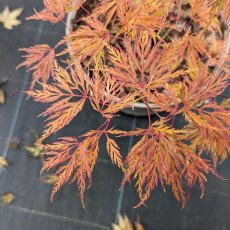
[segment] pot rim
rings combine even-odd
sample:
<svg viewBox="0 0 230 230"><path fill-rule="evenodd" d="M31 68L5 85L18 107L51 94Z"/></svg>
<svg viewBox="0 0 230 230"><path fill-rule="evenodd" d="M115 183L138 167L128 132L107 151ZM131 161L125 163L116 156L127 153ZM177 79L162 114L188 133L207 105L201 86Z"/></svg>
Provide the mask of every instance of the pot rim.
<svg viewBox="0 0 230 230"><path fill-rule="evenodd" d="M67 14L66 23L65 34L68 35L70 34L70 30L72 31L73 28L72 21L74 18L76 14L77 10L73 10L75 11L72 11ZM146 104L140 102L136 102L130 105L131 108L135 108L136 107L142 109L147 109L147 108ZM227 34L228 38L225 38L229 41L227 41L227 45L226 50L228 54L230 51L230 31L227 32ZM156 105L148 103L149 107L152 109L159 109L160 107ZM209 101L210 100L205 100L205 103L208 103ZM117 99L119 100L118 97ZM229 24L228 26L230 26Z"/></svg>
<svg viewBox="0 0 230 230"><path fill-rule="evenodd" d="M70 34L70 30L74 29L73 28L72 21L74 18L76 14L76 11L70 11L72 12L68 13L66 20L66 25L67 25L65 29L66 36ZM147 109L147 107L144 103L136 102L130 105L131 109L132 108L136 107L142 109L140 108L144 109ZM151 109L159 109L160 107L156 105L152 104L148 104ZM118 100L120 99L118 98L117 98Z"/></svg>

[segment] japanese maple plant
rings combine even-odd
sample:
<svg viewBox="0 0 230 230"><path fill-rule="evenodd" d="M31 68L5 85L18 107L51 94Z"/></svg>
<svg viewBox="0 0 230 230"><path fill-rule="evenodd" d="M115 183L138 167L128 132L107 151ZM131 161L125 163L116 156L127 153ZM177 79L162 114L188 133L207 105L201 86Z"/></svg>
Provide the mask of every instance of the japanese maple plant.
<svg viewBox="0 0 230 230"><path fill-rule="evenodd" d="M124 178L121 187L127 182L135 182L140 201L137 206L143 205L150 196L151 192L160 184L164 190L170 188L176 199L184 206L189 196L189 191L198 182L203 196L205 188L206 175L210 173L218 176L215 169L217 164L223 162L230 153L230 99L223 95L229 84L230 74L229 63L230 59L227 51L228 25L230 18L230 0L80 0L44 0L44 10L34 13L29 19L47 21L53 23L62 23L69 31L57 45L51 48L47 43L23 49L25 61L18 67L26 66L33 76L31 86L26 93L37 102L48 103L49 106L41 115L47 118L44 132L37 143L45 149L45 160L42 170L56 170L58 180L54 186L51 198L65 183L77 181L81 201L84 207L84 192L91 183L93 170L99 154L99 142L102 136L106 137L106 148L112 162L124 172ZM44 140L70 123L82 110L87 101L105 120L97 130L88 130L79 137L63 137L54 143L44 145ZM135 109L136 102L144 104L149 126L128 131L119 130L111 125L111 120L122 110L128 108ZM115 137L137 136L138 140L123 159ZM64 21L67 13L76 12L76 19L72 21L75 26L71 29ZM186 124L178 130L174 125L176 116L182 116ZM211 159L203 158L204 153L209 154ZM157 118L154 122L150 119L152 114Z"/></svg>

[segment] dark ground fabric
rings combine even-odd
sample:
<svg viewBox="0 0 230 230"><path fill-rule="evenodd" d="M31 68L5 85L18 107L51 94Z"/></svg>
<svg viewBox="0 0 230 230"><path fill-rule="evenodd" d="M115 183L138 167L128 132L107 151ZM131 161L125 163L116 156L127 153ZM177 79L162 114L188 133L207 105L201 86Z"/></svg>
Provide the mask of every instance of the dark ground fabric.
<svg viewBox="0 0 230 230"><path fill-rule="evenodd" d="M11 8L25 7L21 18L23 23L12 31L6 30L0 25L0 51L1 55L0 68L0 78L7 76L10 81L3 87L7 94L7 103L0 107L0 154L8 159L9 165L8 169L0 172L0 196L11 191L16 197L14 203L8 206L0 203L0 230L95 230L110 229L111 225L117 218L118 213L126 214L134 221L139 217L147 230L230 230L230 180L217 180L213 176L208 177L207 190L204 197L201 201L199 187L194 188L187 206L182 210L169 191L165 194L160 188L156 189L147 203L148 207L142 207L138 209L133 209L138 200L136 193L132 186L127 185L123 190L119 192L119 186L122 179L122 174L116 167L112 165L106 153L104 143L101 144L100 157L93 173L93 185L86 193L85 199L86 209L82 209L79 199L76 185L67 185L58 193L53 203L49 202L51 187L40 183L40 173L41 162L28 156L23 150L8 149L9 141L17 137L25 144L31 144L33 140L30 130L42 131L43 120L36 117L46 106L25 99L23 92L28 86L31 76L22 69L16 72L15 68L21 61L18 49L22 47L28 47L34 44L43 43L55 44L64 34L64 28L62 24L53 26L48 23L33 21L27 21L23 18L32 14L34 8L41 9L42 5L41 0L0 0L0 11L8 4ZM77 136L90 129L96 127L102 121L87 105L83 112L67 127L58 133L57 136ZM127 130L137 127L144 127L146 123L146 118L136 118L120 114L122 115L113 122L120 128ZM218 171L225 179L230 179L230 159L218 167ZM135 140L129 138L118 141L124 155L128 150ZM180 126L182 120L178 119L175 123Z"/></svg>

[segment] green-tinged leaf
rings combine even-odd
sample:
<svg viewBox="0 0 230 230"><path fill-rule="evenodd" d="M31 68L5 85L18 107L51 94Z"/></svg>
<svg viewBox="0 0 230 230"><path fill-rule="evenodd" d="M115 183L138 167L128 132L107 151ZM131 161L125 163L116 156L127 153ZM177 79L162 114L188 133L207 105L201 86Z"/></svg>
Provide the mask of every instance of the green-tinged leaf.
<svg viewBox="0 0 230 230"><path fill-rule="evenodd" d="M40 180L43 184L52 185L54 185L58 180L58 176L54 174L48 174L43 176L42 176Z"/></svg>
<svg viewBox="0 0 230 230"><path fill-rule="evenodd" d="M34 145L35 146L22 146L21 148L26 151L29 155L35 158L38 158L44 151L44 149L42 147Z"/></svg>

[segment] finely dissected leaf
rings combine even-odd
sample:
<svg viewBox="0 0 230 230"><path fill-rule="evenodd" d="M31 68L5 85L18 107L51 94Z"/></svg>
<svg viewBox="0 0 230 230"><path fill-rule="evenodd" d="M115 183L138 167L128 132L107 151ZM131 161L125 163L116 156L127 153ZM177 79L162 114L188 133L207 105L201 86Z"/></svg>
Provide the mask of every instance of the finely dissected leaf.
<svg viewBox="0 0 230 230"><path fill-rule="evenodd" d="M223 11L222 15L225 20L228 21L230 20L230 1L229 0L223 1L225 0L218 0L221 1L223 3L223 7L219 10L223 10Z"/></svg>
<svg viewBox="0 0 230 230"><path fill-rule="evenodd" d="M14 26L17 26L21 24L21 21L16 18L19 16L20 16L23 10L23 8L19 8L11 11L10 10L8 6L7 5L1 13L0 11L0 23L2 23L4 27L5 28L9 30L12 30Z"/></svg>
<svg viewBox="0 0 230 230"><path fill-rule="evenodd" d="M4 168L4 169L8 167L8 162L4 157L0 156L0 168Z"/></svg>
<svg viewBox="0 0 230 230"><path fill-rule="evenodd" d="M120 135L126 133L125 131L119 130L117 130L111 129L107 131L107 133L115 135Z"/></svg>
<svg viewBox="0 0 230 230"><path fill-rule="evenodd" d="M118 83L115 79L110 76L106 76L103 81L99 74L95 72L95 74L92 80L91 91L90 90L91 99L90 97L91 104L94 109L99 112L106 118L110 118L116 113L127 107L131 107L132 105L135 101L135 97L138 93L132 93L122 96L120 96L123 85Z"/></svg>
<svg viewBox="0 0 230 230"><path fill-rule="evenodd" d="M86 83L83 71L79 65L72 69L70 74L64 69L56 64L54 69L54 73L57 84L53 84L41 83L42 90L32 90L27 92L28 96L33 97L35 101L41 102L52 103L52 105L44 112L40 115L47 117L46 121L47 121L46 129L42 135L40 140L43 140L47 137L56 132L71 122L71 121L82 109L86 100L86 96L88 92L88 83ZM78 90L79 94L74 91ZM82 96L80 93L86 94Z"/></svg>
<svg viewBox="0 0 230 230"><path fill-rule="evenodd" d="M28 70L33 72L33 80L31 84L32 88L38 80L42 80L43 82L47 82L50 76L54 74L55 54L54 50L50 46L46 44L41 44L43 45L36 45L33 47L21 49L19 50L26 53L26 54L22 56L25 58L25 61L20 64L17 68L19 68L25 66Z"/></svg>
<svg viewBox="0 0 230 230"><path fill-rule="evenodd" d="M230 112L226 110L218 105L214 103L209 103L204 105L198 109L198 115L191 111L186 111L185 118L191 123L187 126L185 128L187 134L187 138L191 143L191 147L196 150L199 150L200 154L203 152L209 152L213 160L215 167L219 160L224 161L228 156L230 152L230 147L229 142L230 138L229 127L230 123L229 120L230 116ZM210 112L204 109L211 109L212 107L216 111Z"/></svg>
<svg viewBox="0 0 230 230"><path fill-rule="evenodd" d="M48 174L46 175L41 177L40 181L44 184L51 185L52 185L58 182L58 176L57 176L54 174Z"/></svg>
<svg viewBox="0 0 230 230"><path fill-rule="evenodd" d="M203 27L211 29L216 30L221 33L220 23L219 23L218 19L219 18L214 15L212 15L212 7L213 3L211 1L203 0L192 0L191 3L191 19L198 23ZM210 18L211 14L213 17ZM209 19L209 21L206 20Z"/></svg>
<svg viewBox="0 0 230 230"><path fill-rule="evenodd" d="M59 165L59 168L56 173L58 179L54 186L54 187L51 197L52 200L57 191L72 178L73 183L76 179L79 189L80 197L83 207L84 205L84 194L87 186L87 178L90 186L92 178L91 174L93 169L96 162L97 157L99 149L98 144L98 134L99 133L95 132L94 136L86 138L83 142L79 143L77 139L69 137L63 138L58 142L48 145L44 147L46 151L44 155L48 157L47 158L43 166L42 171L52 169Z"/></svg>
<svg viewBox="0 0 230 230"><path fill-rule="evenodd" d="M62 1L65 6L66 10L71 12L71 11L75 10L75 11L79 10L82 6L87 0L77 0L79 1L71 0L64 0Z"/></svg>
<svg viewBox="0 0 230 230"><path fill-rule="evenodd" d="M162 28L170 27L169 23L165 20L169 9L172 5L171 3L167 4L167 2L157 1L152 1L144 0L140 2L136 1L123 1L123 4L117 4L118 9L117 12L117 16L121 24L121 30L117 33L124 33L128 35L132 39L134 39L136 35L139 30L143 31L152 31L154 37L157 34L154 34L154 30L159 30L160 32Z"/></svg>
<svg viewBox="0 0 230 230"><path fill-rule="evenodd" d="M8 193L4 194L2 197L1 195L1 199L3 203L8 205L12 204L16 197L15 196L13 193Z"/></svg>
<svg viewBox="0 0 230 230"><path fill-rule="evenodd" d="M196 78L191 80L187 79L184 83L181 90L180 94L180 98L185 106L190 109L195 109L197 104L203 100L205 100L208 98L214 98L220 95L225 90L228 85L228 81L229 75L224 73L212 73L210 74L203 71L199 71Z"/></svg>
<svg viewBox="0 0 230 230"><path fill-rule="evenodd" d="M107 142L106 144L107 150L113 163L118 165L118 167L122 169L123 171L124 169L122 159L121 152L120 154L119 147L116 142L112 139L110 139L107 135Z"/></svg>
<svg viewBox="0 0 230 230"><path fill-rule="evenodd" d="M112 162L125 171L123 183L134 181L140 198L138 206L145 203L154 189L160 184L165 191L170 187L176 199L184 205L189 197L191 188L198 182L203 195L205 189L206 175L211 173L218 177L214 168L230 155L230 108L228 99L217 104L219 97L229 97L221 94L229 87L230 71L230 54L226 51L228 34L227 29L230 19L230 0L143 0L139 1L129 0L102 0L92 3L85 0L78 1L68 0L44 0L44 10L35 13L30 19L49 21L55 23L62 21L67 12L77 9L76 18L72 21L73 29L53 48L45 44L23 49L25 61L19 67L24 66L34 74L31 87L26 94L38 102L49 103L49 107L40 115L46 118L46 125L42 136L37 142L39 148L44 150L45 160L42 170L56 170L57 179L51 197L66 183L77 181L81 201L84 207L84 194L87 187L91 185L93 169L99 153L99 141L103 135L106 139L106 148ZM47 137L68 125L82 110L87 102L104 119L104 123L94 130L87 130L77 138L65 137L52 144L45 145L41 144ZM137 104L146 109L148 124L145 128L134 127L131 131L123 131L111 124L121 111L131 111ZM119 147L113 136L122 137L138 136L137 142L131 149L123 162ZM173 128L177 115L182 117L184 124L180 130ZM212 161L201 158L203 152L208 153ZM155 114L154 120L159 120L152 123L151 114Z"/></svg>
<svg viewBox="0 0 230 230"><path fill-rule="evenodd" d="M44 0L44 5L45 7L41 12L37 12L35 9L35 14L32 16L28 17L28 19L39 20L50 21L48 22L56 23L64 19L65 15L65 11L66 1L56 0Z"/></svg>
<svg viewBox="0 0 230 230"><path fill-rule="evenodd" d="M166 126L161 122L156 122L148 131L140 129L129 133L129 135L136 135L141 137L141 139L131 150L127 157L125 162L128 166L125 172L125 176L123 182L123 184L131 179L131 175L136 182L137 190L140 198L140 202L137 206L143 205L149 197L152 191L159 183L165 191L166 185L170 186L175 197L184 206L186 202L186 193L182 181L185 180L185 185L189 188L193 187L198 181L202 192L201 197L204 192L204 184L206 181L205 175L209 173L215 173L210 163L196 155L196 154L190 147L183 143L183 131L173 129Z"/></svg>
<svg viewBox="0 0 230 230"><path fill-rule="evenodd" d="M99 6L98 7L94 9L93 13L96 17L105 16L106 20L106 23L104 24L109 24L109 23L114 16L117 11L118 6L117 8L116 0L106 0L102 2L101 2Z"/></svg>
<svg viewBox="0 0 230 230"><path fill-rule="evenodd" d="M71 34L66 37L67 44L68 43L72 53L73 57L76 57L81 60L85 60L86 58L90 56L90 59L96 59L97 55L102 51L106 43L108 43L110 36L109 37L109 32L107 29L98 19L94 18L86 18L85 21L86 25L80 27L80 29L75 32L69 33Z"/></svg>

